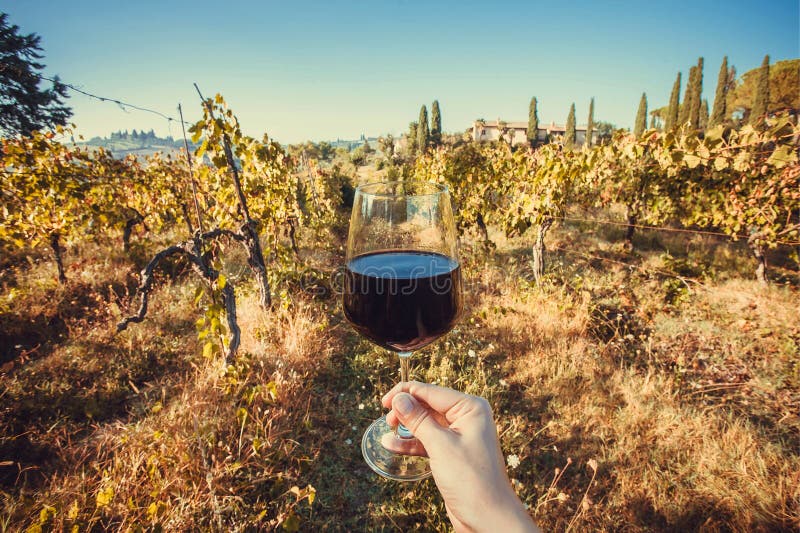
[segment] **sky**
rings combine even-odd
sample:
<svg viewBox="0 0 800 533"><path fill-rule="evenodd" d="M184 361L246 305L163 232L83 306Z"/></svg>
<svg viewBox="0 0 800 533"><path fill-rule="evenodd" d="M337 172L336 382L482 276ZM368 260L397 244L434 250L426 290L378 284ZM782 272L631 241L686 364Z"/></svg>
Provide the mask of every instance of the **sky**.
<svg viewBox="0 0 800 533"><path fill-rule="evenodd" d="M712 104L719 66L725 54L740 74L760 65L765 53L774 61L800 57L800 0L660 1L437 1L388 0L356 1L188 1L0 0L0 7L23 32L41 35L46 75L55 75L93 94L110 97L175 116L180 102L188 121L200 119L201 104L192 84L196 81L206 97L221 93L238 117L245 133L256 136L266 132L283 144L403 133L419 117L420 106L440 102L444 132L463 132L476 118L527 121L529 99L537 96L540 123L564 123L571 103L575 103L578 122L586 122L590 98L595 98L595 119L630 128L642 93L646 92L650 109L666 105L677 72L683 72L683 81L699 56L705 57L704 96ZM159 117L73 93L69 101L78 133L88 137L122 129L154 129L158 135L180 137L180 127Z"/></svg>

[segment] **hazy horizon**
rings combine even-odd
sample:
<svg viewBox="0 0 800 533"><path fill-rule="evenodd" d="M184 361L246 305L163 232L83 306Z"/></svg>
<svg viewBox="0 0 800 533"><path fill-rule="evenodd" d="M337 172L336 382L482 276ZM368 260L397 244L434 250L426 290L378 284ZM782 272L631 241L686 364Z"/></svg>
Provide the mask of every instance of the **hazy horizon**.
<svg viewBox="0 0 800 533"><path fill-rule="evenodd" d="M282 143L344 139L403 133L424 104L439 100L445 132L464 131L475 119L525 121L531 96L538 97L540 123L564 123L571 103L575 103L579 123L585 122L590 98L595 97L595 119L631 127L642 92L647 92L649 110L666 104L677 72L682 71L684 84L691 65L702 55L705 59L703 96L712 103L721 58L726 54L739 75L758 66L766 53L775 62L800 56L800 8L795 0L763 4L739 0L723 6L710 2L662 2L652 6L622 1L600 7L588 2L574 2L568 6L537 2L511 2L498 6L469 2L438 2L433 5L414 1L368 2L233 3L221 12L213 2L182 2L109 5L93 0L85 2L0 3L0 8L24 34L35 32L43 38L45 75L55 75L93 94L118 99L177 117L176 105L181 102L188 122L200 118L200 103L192 84L196 81L207 97L220 92L236 113L246 134L259 135L265 131ZM181 137L180 127L154 115L118 107L70 91L77 132L89 138L121 130L154 130L160 136Z"/></svg>

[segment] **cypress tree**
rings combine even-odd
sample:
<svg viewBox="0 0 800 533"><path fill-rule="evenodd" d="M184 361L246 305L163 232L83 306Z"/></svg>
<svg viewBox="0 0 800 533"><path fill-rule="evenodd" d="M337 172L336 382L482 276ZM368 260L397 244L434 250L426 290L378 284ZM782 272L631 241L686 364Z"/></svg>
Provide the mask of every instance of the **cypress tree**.
<svg viewBox="0 0 800 533"><path fill-rule="evenodd" d="M694 82L696 74L696 67L692 66L690 69L682 103L680 106L678 122L677 126L683 126L690 118L690 111L692 95L693 95Z"/></svg>
<svg viewBox="0 0 800 533"><path fill-rule="evenodd" d="M689 120L694 129L700 129L700 116L701 100L703 76L703 69L704 61L703 57L700 57L695 72L695 76L691 96L691 103L689 113Z"/></svg>
<svg viewBox="0 0 800 533"><path fill-rule="evenodd" d="M428 115L426 106L424 104L421 108L417 128L417 147L421 153L425 152L430 141L430 131L428 121Z"/></svg>
<svg viewBox="0 0 800 533"><path fill-rule="evenodd" d="M708 127L712 127L724 123L726 112L726 103L728 79L729 70L728 72L727 55L723 59L718 76L718 80L714 98L713 110L709 118Z"/></svg>
<svg viewBox="0 0 800 533"><path fill-rule="evenodd" d="M665 130L669 131L678 124L679 110L679 96L681 81L681 73L678 72L671 94L666 118L665 119Z"/></svg>
<svg viewBox="0 0 800 533"><path fill-rule="evenodd" d="M768 112L769 96L769 55L765 55L761 67L758 73L758 78L752 107L749 119L749 123L755 125L760 123L765 119Z"/></svg>
<svg viewBox="0 0 800 533"><path fill-rule="evenodd" d="M565 128L564 146L568 148L572 148L574 146L576 138L575 106L574 102L571 106L568 116Z"/></svg>
<svg viewBox="0 0 800 533"><path fill-rule="evenodd" d="M407 144L408 150L410 154L414 154L417 149L417 138L418 122L411 122L409 125L409 131L407 137Z"/></svg>
<svg viewBox="0 0 800 533"><path fill-rule="evenodd" d="M647 126L647 102L646 95L647 94L643 93L640 100L639 107L637 113L633 132L636 137L640 137L644 132Z"/></svg>
<svg viewBox="0 0 800 533"><path fill-rule="evenodd" d="M440 108L439 105L438 100L434 100L432 105L431 116L431 129L430 134L431 140L434 145L439 145L441 142L441 136L442 132Z"/></svg>
<svg viewBox="0 0 800 533"><path fill-rule="evenodd" d="M703 130L707 129L709 121L709 105L707 99L702 99L702 103L700 107L699 120L699 129Z"/></svg>
<svg viewBox="0 0 800 533"><path fill-rule="evenodd" d="M594 121L593 117L594 111L594 98L591 98L590 102L588 119L587 124L585 140L585 146L592 146L592 138L594 126Z"/></svg>
<svg viewBox="0 0 800 533"><path fill-rule="evenodd" d="M535 146L538 139L538 121L537 101L536 97L532 97L529 106L529 113L527 133L527 138L531 146Z"/></svg>

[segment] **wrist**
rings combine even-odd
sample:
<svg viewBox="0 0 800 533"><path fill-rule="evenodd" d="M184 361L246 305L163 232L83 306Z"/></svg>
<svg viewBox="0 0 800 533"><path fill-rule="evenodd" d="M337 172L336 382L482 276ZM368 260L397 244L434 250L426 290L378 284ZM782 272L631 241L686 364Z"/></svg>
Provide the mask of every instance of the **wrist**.
<svg viewBox="0 0 800 533"><path fill-rule="evenodd" d="M474 530L476 533L501 531L511 533L528 533L538 531L530 515L524 505L513 490L509 482L506 490L496 492L491 500L487 501L486 509L481 514L480 523L475 525Z"/></svg>

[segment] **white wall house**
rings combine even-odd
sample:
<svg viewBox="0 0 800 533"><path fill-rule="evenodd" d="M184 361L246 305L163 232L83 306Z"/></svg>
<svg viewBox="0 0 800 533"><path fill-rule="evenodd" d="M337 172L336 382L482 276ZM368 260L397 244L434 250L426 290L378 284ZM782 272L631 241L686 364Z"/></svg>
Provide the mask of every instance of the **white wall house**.
<svg viewBox="0 0 800 533"><path fill-rule="evenodd" d="M503 125L503 121L474 121L472 127L472 139L476 141L491 141L500 139L500 128L497 124ZM504 126L506 129L505 140L511 139L512 145L527 144L527 122L505 122ZM566 130L565 126L552 122L548 125L540 124L537 133L538 142L554 142L563 138ZM586 125L577 125L576 130L576 145L584 145L586 138ZM596 129L591 136L596 139Z"/></svg>

